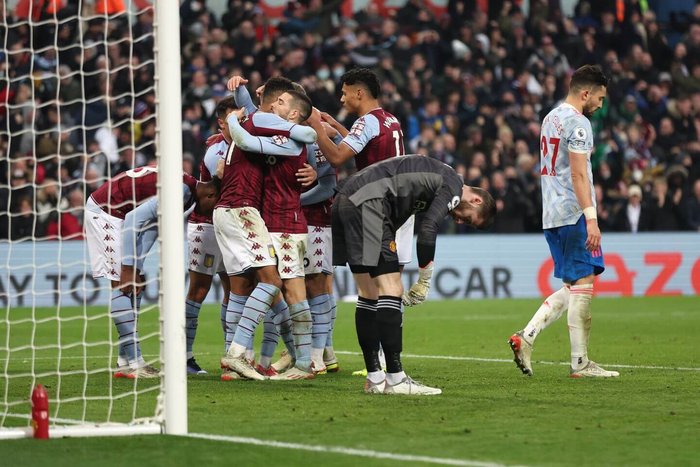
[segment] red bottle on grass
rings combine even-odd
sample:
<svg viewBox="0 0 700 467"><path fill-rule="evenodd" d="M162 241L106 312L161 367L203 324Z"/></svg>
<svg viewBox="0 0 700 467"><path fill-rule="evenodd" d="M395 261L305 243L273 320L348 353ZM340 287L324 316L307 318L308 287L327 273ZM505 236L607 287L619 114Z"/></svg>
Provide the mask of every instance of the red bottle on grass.
<svg viewBox="0 0 700 467"><path fill-rule="evenodd" d="M39 383L34 389L32 393L32 425L34 434L34 438L41 439L49 439L49 402L47 393L44 387Z"/></svg>

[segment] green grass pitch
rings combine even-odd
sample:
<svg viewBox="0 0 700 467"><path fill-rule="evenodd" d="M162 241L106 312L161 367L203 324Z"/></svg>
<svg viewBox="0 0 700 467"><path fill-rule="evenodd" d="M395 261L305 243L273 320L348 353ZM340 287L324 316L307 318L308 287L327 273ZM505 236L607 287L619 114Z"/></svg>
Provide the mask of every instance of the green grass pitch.
<svg viewBox="0 0 700 467"><path fill-rule="evenodd" d="M169 436L0 441L0 464L21 466L214 465L426 465L418 462L338 453L330 449L339 447L402 455L421 456L458 465L516 464L521 465L700 465L700 404L698 400L700 381L700 297L670 297L666 298L594 298L590 358L621 373L617 380L576 380L568 378L568 339L565 316L539 336L533 356L535 377L527 378L516 369L506 340L512 332L522 328L539 304L539 300L483 300L431 302L406 311L404 327L404 369L416 379L443 388L443 395L434 397L366 396L362 391L363 379L350 374L363 366L355 338L353 305L341 303L334 335L342 371L301 382L219 382L218 362L222 345L218 306L203 308L195 350L199 363L211 373L203 377L189 377L189 432L261 439L324 447L315 451ZM40 310L35 315L42 321L32 333L29 310L9 310L0 326L0 371L15 375L34 367L34 372L79 371L61 379L62 398L74 395L100 396L111 388L116 392L135 387L132 381L110 380L108 373L95 373L86 380L79 370L103 367L111 347L105 344L64 348L61 361L50 344L60 338L64 344L105 339L112 326L101 308L87 310L91 319L86 326L81 310L61 309L62 317L77 316L56 325L56 310ZM130 396L120 399L111 406L114 421L152 414L156 391L140 393L137 405ZM62 403L58 417L98 420L109 412L107 401ZM146 355L154 355L158 352L157 312L145 312L140 325ZM0 402L20 398L29 391L30 377L0 378ZM6 348L30 343L33 334L35 349L13 351L8 364ZM55 376L38 379L48 386L52 399L58 386ZM5 418L5 425L27 425L26 419ZM29 414L28 404L12 407L12 412ZM7 317L14 321L8 343ZM154 384L139 382L138 390Z"/></svg>

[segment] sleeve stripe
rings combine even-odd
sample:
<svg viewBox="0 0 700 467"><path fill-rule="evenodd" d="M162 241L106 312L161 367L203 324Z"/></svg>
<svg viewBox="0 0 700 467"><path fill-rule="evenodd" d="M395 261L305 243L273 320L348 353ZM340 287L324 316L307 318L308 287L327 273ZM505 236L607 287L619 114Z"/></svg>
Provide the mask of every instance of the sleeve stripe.
<svg viewBox="0 0 700 467"><path fill-rule="evenodd" d="M361 151L358 151L349 143L345 140L344 140L340 142L343 143L347 145L355 154L357 154Z"/></svg>

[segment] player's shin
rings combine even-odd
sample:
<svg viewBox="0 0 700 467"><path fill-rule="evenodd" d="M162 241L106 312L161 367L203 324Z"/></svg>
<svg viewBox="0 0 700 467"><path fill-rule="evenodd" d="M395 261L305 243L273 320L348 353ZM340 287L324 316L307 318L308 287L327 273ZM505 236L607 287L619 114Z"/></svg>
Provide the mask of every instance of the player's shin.
<svg viewBox="0 0 700 467"><path fill-rule="evenodd" d="M569 286L566 285L561 288L549 296L542 304L524 329L523 334L525 338L532 345L540 332L547 328L547 327L560 318L563 313L568 309L570 294Z"/></svg>
<svg viewBox="0 0 700 467"><path fill-rule="evenodd" d="M386 357L387 373L387 380L388 384L398 384L405 376L403 370L400 356L402 349L402 319L403 317L401 299L402 298L384 295L379 297L377 308L377 326L379 331L380 341Z"/></svg>
<svg viewBox="0 0 700 467"><path fill-rule="evenodd" d="M378 355L380 343L380 336L376 321L377 309L377 300L373 300L362 297L358 297L355 316L356 330L360 347L361 347L365 364L368 374L381 371Z"/></svg>
<svg viewBox="0 0 700 467"><path fill-rule="evenodd" d="M587 348L591 319L590 305L593 293L593 284L571 285L568 314L568 323L571 348L571 365L574 370L580 369L586 366L588 362Z"/></svg>
<svg viewBox="0 0 700 467"><path fill-rule="evenodd" d="M237 326L241 318L247 297L235 294L230 291L228 306L226 311L225 324L225 351L228 351L236 331Z"/></svg>
<svg viewBox="0 0 700 467"><path fill-rule="evenodd" d="M313 323L312 332L312 359L315 369L318 371L325 367L323 360L323 354L331 322L331 305L329 297L326 293L309 299L309 304L311 311Z"/></svg>
<svg viewBox="0 0 700 467"><path fill-rule="evenodd" d="M111 310L111 315L119 336L119 355L126 359L131 368L137 368L140 364L139 360L140 354L138 333L136 327L136 313L133 307L131 296L124 294L119 288L112 291Z"/></svg>
<svg viewBox="0 0 700 467"><path fill-rule="evenodd" d="M244 356L247 348L252 339L257 326L271 307L274 297L279 293L279 289L271 284L260 282L253 291L246 301L241 318L237 325L231 346L228 353L234 358Z"/></svg>
<svg viewBox="0 0 700 467"><path fill-rule="evenodd" d="M270 366L275 349L279 339L279 335L274 320L274 311L270 310L265 316L263 323L263 327L264 331L263 336L260 354L260 359L259 363L262 368L266 369Z"/></svg>
<svg viewBox="0 0 700 467"><path fill-rule="evenodd" d="M193 345L196 335L198 324L198 318L201 308L201 304L191 300L186 300L185 316L186 320L185 328L186 332L186 343L187 359L193 358Z"/></svg>
<svg viewBox="0 0 700 467"><path fill-rule="evenodd" d="M312 321L311 312L307 300L302 301L289 306L290 314L292 321L292 326L296 360L295 366L307 372L311 370L311 352L312 330Z"/></svg>

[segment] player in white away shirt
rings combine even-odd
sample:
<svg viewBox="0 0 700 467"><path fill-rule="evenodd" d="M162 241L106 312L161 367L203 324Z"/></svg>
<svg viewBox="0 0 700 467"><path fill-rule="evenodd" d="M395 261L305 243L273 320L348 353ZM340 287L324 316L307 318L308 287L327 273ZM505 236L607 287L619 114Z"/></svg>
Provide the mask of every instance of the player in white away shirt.
<svg viewBox="0 0 700 467"><path fill-rule="evenodd" d="M608 81L599 66L585 65L572 75L569 93L565 101L551 111L543 120L540 137L541 182L543 205L543 229L554 263L554 276L564 281L563 287L548 297L524 329L512 335L508 341L514 353L516 365L526 375L532 376L531 357L532 347L538 334L568 310L568 324L571 348L571 377L618 377L618 372L604 370L588 358L587 351L591 321L590 306L595 276L604 271L600 232L597 222L595 196L590 158L594 143L591 125L588 119L604 102Z"/></svg>

